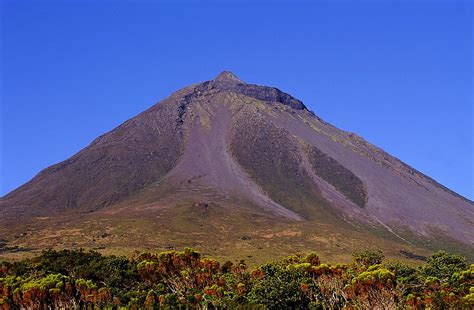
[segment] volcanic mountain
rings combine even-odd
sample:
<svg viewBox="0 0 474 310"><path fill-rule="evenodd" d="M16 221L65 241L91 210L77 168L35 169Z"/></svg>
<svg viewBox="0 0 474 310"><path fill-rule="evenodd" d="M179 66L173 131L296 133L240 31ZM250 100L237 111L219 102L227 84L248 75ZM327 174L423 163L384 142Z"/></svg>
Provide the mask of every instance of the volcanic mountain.
<svg viewBox="0 0 474 310"><path fill-rule="evenodd" d="M24 185L0 199L0 232L3 239L3 257L11 258L23 251L36 251L49 247L87 247L115 253L127 253L135 249L161 249L191 246L218 257L241 255L252 261L309 249L344 260L350 251L370 247L382 248L390 255L404 255L420 257L437 248L453 249L472 257L474 245L474 204L356 135L338 129L319 118L300 101L276 88L245 83L230 72L222 72L213 80L186 87L95 140L88 146L70 158L45 169Z"/></svg>

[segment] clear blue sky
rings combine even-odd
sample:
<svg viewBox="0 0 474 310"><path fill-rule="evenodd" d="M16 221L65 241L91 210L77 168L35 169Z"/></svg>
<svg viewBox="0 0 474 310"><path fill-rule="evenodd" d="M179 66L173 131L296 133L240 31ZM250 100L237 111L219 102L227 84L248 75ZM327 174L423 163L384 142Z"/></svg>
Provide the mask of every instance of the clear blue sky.
<svg viewBox="0 0 474 310"><path fill-rule="evenodd" d="M252 4L248 1L219 3L133 1L128 2L110 1L15 1L1 0L1 147L0 196L27 181L45 167L68 158L101 134L115 127L185 85L211 79L222 70L231 70L247 82L276 86L302 100L319 116L341 128L358 134L466 197L474 199L473 170L473 28L472 1L380 1L284 2Z"/></svg>

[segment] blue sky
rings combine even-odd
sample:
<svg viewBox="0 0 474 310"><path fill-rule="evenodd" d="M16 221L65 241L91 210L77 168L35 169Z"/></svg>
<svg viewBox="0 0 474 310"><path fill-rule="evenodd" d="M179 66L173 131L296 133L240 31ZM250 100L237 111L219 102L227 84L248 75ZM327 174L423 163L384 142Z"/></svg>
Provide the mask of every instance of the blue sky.
<svg viewBox="0 0 474 310"><path fill-rule="evenodd" d="M45 167L68 158L92 141L97 136L115 127L185 85L210 79L223 70L231 70L247 82L276 86L300 99L319 116L342 129L354 132L468 198L474 199L473 168L473 21L471 1L396 1L269 2L229 1L222 4L214 2L90 1L16 1L2 0L1 5L1 146L0 195L5 194L27 181Z"/></svg>

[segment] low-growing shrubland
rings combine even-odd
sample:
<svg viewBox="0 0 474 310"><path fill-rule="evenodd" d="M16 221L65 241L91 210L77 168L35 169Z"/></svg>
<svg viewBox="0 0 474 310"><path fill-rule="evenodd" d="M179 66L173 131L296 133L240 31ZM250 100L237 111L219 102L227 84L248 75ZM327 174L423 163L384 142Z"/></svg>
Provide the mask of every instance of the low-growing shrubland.
<svg viewBox="0 0 474 310"><path fill-rule="evenodd" d="M323 263L315 253L294 255L253 268L248 268L244 261L233 263L229 261L222 263L202 255L190 248L180 252L172 251L155 254L151 253L138 253L130 258L104 255L94 251L74 250L46 251L36 258L15 262L0 262L0 309L93 308L130 308L134 309L183 308L228 308L249 307L275 309L361 309L420 309L424 308L441 309L451 308L468 309L474 306L474 265L469 265L464 257L444 252L436 252L422 265L415 267L400 262L384 261L383 253L366 251L354 254L354 261L350 264L337 264Z"/></svg>

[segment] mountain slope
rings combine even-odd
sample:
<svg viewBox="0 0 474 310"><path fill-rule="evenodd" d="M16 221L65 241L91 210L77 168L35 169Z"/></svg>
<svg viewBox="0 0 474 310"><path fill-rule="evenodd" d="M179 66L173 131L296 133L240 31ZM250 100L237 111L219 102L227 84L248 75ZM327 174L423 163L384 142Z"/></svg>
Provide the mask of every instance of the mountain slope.
<svg viewBox="0 0 474 310"><path fill-rule="evenodd" d="M246 252L254 254L263 243L273 253L272 247L287 247L290 251L318 246L335 256L342 242L348 242L352 248L374 245L398 249L406 248L421 252L450 245L472 255L474 235L474 204L355 135L340 130L323 121L306 108L302 102L275 88L244 83L230 72L223 72L213 80L184 88L113 130L101 136L71 158L42 171L30 181L4 197L0 201L2 235L6 235L8 244L37 250L46 246L64 246L110 247L153 247L153 242L161 242L160 248L188 245L201 246L212 252L226 247L231 240L244 237ZM205 248L206 238L213 239L214 245ZM125 229L128 233L117 233L119 227ZM133 238L139 238L143 243L134 243ZM95 239L94 234L107 237ZM367 245L362 240L371 240Z"/></svg>

